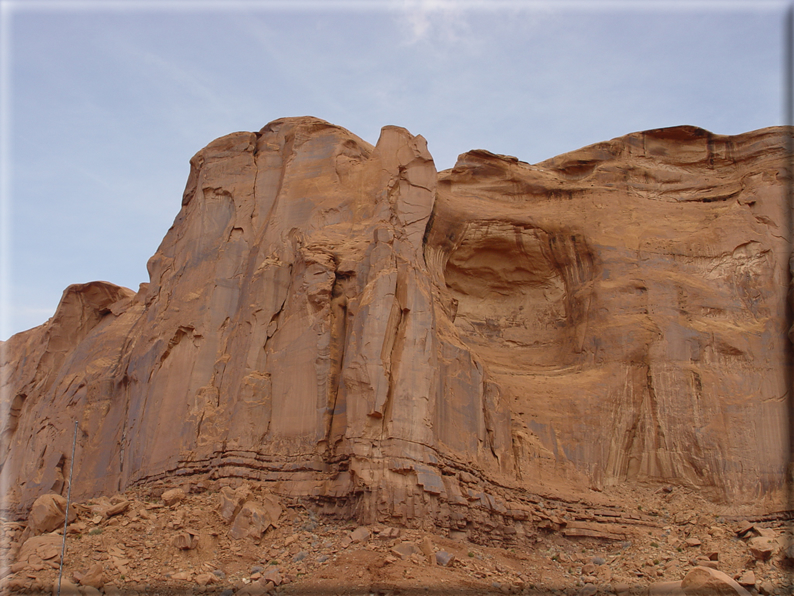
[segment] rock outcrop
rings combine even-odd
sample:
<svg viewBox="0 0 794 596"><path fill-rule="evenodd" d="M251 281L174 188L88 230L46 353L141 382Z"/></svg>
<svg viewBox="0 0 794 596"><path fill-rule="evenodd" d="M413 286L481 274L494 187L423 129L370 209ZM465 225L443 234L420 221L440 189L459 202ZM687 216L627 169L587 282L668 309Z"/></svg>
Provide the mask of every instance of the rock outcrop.
<svg viewBox="0 0 794 596"><path fill-rule="evenodd" d="M385 127L375 147L343 129L310 117L275 120L258 133L240 132L217 139L194 156L180 212L148 266L150 280L137 293L102 281L70 287L48 323L10 338L2 347L2 436L0 453L6 512L22 514L40 494L65 493L74 419L79 425L72 496L79 499L176 476L194 479L240 477L264 483L281 496L312 500L325 514L411 524L430 522L450 527L524 520L535 491L582 491L627 482L655 482L696 487L718 500L743 503L777 495L785 466L785 314L788 267L783 205L784 130L771 128L728 138L687 126L631 134L532 165L477 149L461 156L453 170L437 173L424 139L397 127Z"/></svg>

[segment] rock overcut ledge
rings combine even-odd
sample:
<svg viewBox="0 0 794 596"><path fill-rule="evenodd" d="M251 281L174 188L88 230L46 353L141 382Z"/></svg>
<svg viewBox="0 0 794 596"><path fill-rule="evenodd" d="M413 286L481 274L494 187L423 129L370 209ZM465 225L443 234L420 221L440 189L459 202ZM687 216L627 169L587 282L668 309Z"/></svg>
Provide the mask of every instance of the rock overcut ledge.
<svg viewBox="0 0 794 596"><path fill-rule="evenodd" d="M2 437L0 447L5 511L20 514L43 492L65 492L74 419L80 424L72 496L80 499L170 477L202 478L241 477L263 482L284 496L311 500L327 514L410 524L420 519L448 526L526 519L538 492L570 494L627 482L676 483L701 489L713 499L742 504L778 494L785 465L784 317L788 275L783 211L784 133L775 127L728 138L689 126L635 133L532 165L479 149L462 155L453 169L438 174L424 139L398 127L386 126L374 147L340 127L309 117L275 120L257 133L239 132L215 140L193 157L180 212L148 266L150 281L136 293L101 281L67 288L55 316L42 326L14 336L3 345Z"/></svg>

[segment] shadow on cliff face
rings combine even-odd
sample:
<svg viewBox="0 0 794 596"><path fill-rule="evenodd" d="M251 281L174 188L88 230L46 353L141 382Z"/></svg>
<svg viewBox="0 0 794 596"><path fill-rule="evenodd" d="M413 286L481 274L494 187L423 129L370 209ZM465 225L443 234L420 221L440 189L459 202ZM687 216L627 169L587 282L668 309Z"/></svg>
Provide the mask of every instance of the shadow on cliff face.
<svg viewBox="0 0 794 596"><path fill-rule="evenodd" d="M671 482L701 488L715 500L744 501L775 494L781 487L785 457L783 361L786 247L775 221L780 221L780 180L773 174L782 166L783 146L770 130L728 139L690 126L635 134L578 150L535 166L479 149L460 156L454 169L439 173L438 196L426 236L425 258L440 288L441 303L460 337L484 365L510 406L516 477L534 483L570 482L595 489L622 482ZM738 420L753 420L753 429Z"/></svg>
<svg viewBox="0 0 794 596"><path fill-rule="evenodd" d="M449 256L444 273L445 282L457 305L454 322L461 335L489 365L505 369L535 370L569 366L578 362L581 351L594 266L592 253L583 237L562 232L554 233L504 222L475 221L465 224L458 243Z"/></svg>

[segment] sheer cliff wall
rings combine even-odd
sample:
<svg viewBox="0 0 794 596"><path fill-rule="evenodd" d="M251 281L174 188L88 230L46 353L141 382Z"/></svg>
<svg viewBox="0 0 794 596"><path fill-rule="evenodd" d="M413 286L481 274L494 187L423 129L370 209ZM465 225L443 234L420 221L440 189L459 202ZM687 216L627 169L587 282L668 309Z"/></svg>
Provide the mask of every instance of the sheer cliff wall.
<svg viewBox="0 0 794 596"><path fill-rule="evenodd" d="M20 513L45 491L65 492L74 420L79 424L72 496L87 497L161 479L239 477L266 482L281 494L312 500L330 514L366 519L429 520L445 525L497 514L522 519L535 491L583 491L634 482L673 483L696 487L715 500L744 503L774 494L781 488L786 424L784 362L788 249L783 225L784 141L782 129L766 129L728 138L688 126L635 133L532 165L477 149L461 155L454 169L437 173L424 138L387 126L374 147L341 128L311 117L276 120L257 133L237 132L214 141L194 156L180 212L148 266L150 279L137 293L102 281L68 287L53 319L4 343L2 351L2 426L0 460L6 511Z"/></svg>

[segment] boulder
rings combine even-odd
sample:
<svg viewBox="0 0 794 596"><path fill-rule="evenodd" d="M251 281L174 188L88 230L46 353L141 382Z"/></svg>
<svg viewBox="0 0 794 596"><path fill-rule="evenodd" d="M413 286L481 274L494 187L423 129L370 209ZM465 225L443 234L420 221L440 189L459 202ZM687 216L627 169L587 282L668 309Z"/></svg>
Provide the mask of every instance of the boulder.
<svg viewBox="0 0 794 596"><path fill-rule="evenodd" d="M185 499L186 495L184 491L180 488L175 488L165 491L161 496L162 499L166 506L171 506Z"/></svg>
<svg viewBox="0 0 794 596"><path fill-rule="evenodd" d="M247 498L250 496L250 491L247 485L234 490L229 487L222 487L218 495L218 513L225 522L231 523L240 511Z"/></svg>
<svg viewBox="0 0 794 596"><path fill-rule="evenodd" d="M705 567L699 566L688 572L681 583L681 587L687 596L750 596L750 593L729 576L721 571Z"/></svg>
<svg viewBox="0 0 794 596"><path fill-rule="evenodd" d="M775 539L762 536L757 536L750 539L747 544L751 554L755 559L763 561L767 560L775 553L778 548L778 544Z"/></svg>
<svg viewBox="0 0 794 596"><path fill-rule="evenodd" d="M105 515L108 517L112 517L123 513L127 511L131 504L128 500L124 500L111 506L105 510Z"/></svg>
<svg viewBox="0 0 794 596"><path fill-rule="evenodd" d="M229 532L230 536L237 540L247 537L256 539L261 538L270 527L274 525L274 520L272 520L270 511L256 501L248 501L242 507L239 512L235 517Z"/></svg>
<svg viewBox="0 0 794 596"><path fill-rule="evenodd" d="M446 551L440 550L435 553L436 563L443 567L447 567L452 565L455 559L454 555Z"/></svg>
<svg viewBox="0 0 794 596"><path fill-rule="evenodd" d="M51 532L64 526L66 505L66 498L56 494L46 494L37 498L33 504L28 519L28 526L34 535L39 535L43 533ZM76 520L76 511L72 509L69 516L71 521Z"/></svg>
<svg viewBox="0 0 794 596"><path fill-rule="evenodd" d="M81 575L79 582L82 586L90 586L97 589L103 588L105 581L103 565L100 563L96 563L90 567L83 573Z"/></svg>

